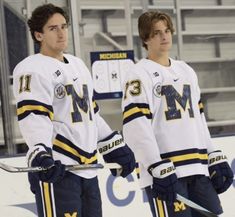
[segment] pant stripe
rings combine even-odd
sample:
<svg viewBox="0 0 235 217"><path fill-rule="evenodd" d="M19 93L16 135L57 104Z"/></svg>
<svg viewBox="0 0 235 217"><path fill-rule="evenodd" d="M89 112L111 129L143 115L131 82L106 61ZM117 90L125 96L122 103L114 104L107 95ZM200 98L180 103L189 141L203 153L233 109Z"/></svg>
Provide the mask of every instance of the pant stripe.
<svg viewBox="0 0 235 217"><path fill-rule="evenodd" d="M54 213L53 194L53 190L51 188L51 184L44 182L42 184L42 198L44 214L45 217L55 217Z"/></svg>
<svg viewBox="0 0 235 217"><path fill-rule="evenodd" d="M156 208L158 217L168 217L167 212L167 210L165 204L164 204L165 202L157 198L156 197L155 202Z"/></svg>

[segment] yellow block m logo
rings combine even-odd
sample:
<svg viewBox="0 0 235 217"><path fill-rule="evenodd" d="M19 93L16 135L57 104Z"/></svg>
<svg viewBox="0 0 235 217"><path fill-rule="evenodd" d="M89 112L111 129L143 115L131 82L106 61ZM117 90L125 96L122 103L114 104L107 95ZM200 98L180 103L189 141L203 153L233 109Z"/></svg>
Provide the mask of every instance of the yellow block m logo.
<svg viewBox="0 0 235 217"><path fill-rule="evenodd" d="M77 212L75 212L71 215L70 213L64 213L64 217L78 217L77 214Z"/></svg>
<svg viewBox="0 0 235 217"><path fill-rule="evenodd" d="M174 211L177 212L181 211L186 209L186 207L184 203L182 202L178 203L180 202L174 202L174 209L175 207Z"/></svg>

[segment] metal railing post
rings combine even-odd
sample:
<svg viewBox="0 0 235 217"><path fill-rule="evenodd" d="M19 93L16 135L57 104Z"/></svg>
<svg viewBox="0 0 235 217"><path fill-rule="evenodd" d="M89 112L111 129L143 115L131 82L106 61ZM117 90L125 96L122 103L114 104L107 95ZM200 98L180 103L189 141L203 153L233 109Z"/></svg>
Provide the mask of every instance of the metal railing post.
<svg viewBox="0 0 235 217"><path fill-rule="evenodd" d="M132 24L131 15L132 13L130 4L130 0L125 0L125 18L126 22L127 38L127 48L129 49L133 49L133 39Z"/></svg>
<svg viewBox="0 0 235 217"><path fill-rule="evenodd" d="M177 45L178 55L177 59L181 59L182 57L183 42L182 33L182 22L181 15L180 4L180 0L175 0L175 10L176 18L177 38Z"/></svg>
<svg viewBox="0 0 235 217"><path fill-rule="evenodd" d="M79 25L81 21L81 12L79 4L79 1L75 0L69 0L69 6L71 13L71 23L72 29L73 41L74 51L74 55L83 59L83 54L81 52L81 44L80 40Z"/></svg>
<svg viewBox="0 0 235 217"><path fill-rule="evenodd" d="M0 38L0 79L1 101L1 105L3 124L4 137L5 145L7 146L7 150L9 155L15 155L16 153L16 149L14 144L13 143L13 127L12 110L10 104L10 93L9 89L10 83L9 74L10 76L9 70L8 51L7 46L5 22L4 5L3 0L0 0L0 33L1 31Z"/></svg>

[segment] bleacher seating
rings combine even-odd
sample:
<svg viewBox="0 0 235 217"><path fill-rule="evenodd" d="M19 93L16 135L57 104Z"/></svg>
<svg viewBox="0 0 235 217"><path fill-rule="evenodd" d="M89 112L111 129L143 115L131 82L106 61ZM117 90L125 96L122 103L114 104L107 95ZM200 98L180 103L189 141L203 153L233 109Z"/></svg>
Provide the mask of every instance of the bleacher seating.
<svg viewBox="0 0 235 217"><path fill-rule="evenodd" d="M78 24L80 31L81 56L90 68L90 51L104 51L116 49L114 45L109 42L97 33L101 32L105 34L125 49L134 49L136 57L139 59L145 56L145 52L138 38L137 23L138 16L143 12L144 3L148 2L147 8L161 10L167 12L173 17L174 25L177 31L173 39L173 48L171 54L172 58L182 59L189 63L195 70L198 75L200 85L202 89L202 97L205 101L207 115L209 126L235 126L235 115L234 111L235 103L235 35L235 0L201 0L193 1L183 0L179 1L171 0L130 0L131 15L130 13L132 24L131 28L133 35L133 47L127 47L127 29L125 17L125 0L80 0L78 4L81 15L81 19ZM121 121L120 101L116 100L100 101L102 114L110 123L113 128L121 128ZM25 18L25 6L23 1L13 0L4 0L19 15L20 19ZM67 1L59 0L49 1L63 7L68 8ZM21 137L16 122L15 133L15 140L20 141ZM31 1L31 10L45 1L35 1ZM0 144L3 144L3 135L2 124L0 121ZM73 44L71 40L68 51L73 52ZM181 15L177 21L176 11ZM70 28L70 39L77 40L72 38ZM181 38L182 44L178 43Z"/></svg>

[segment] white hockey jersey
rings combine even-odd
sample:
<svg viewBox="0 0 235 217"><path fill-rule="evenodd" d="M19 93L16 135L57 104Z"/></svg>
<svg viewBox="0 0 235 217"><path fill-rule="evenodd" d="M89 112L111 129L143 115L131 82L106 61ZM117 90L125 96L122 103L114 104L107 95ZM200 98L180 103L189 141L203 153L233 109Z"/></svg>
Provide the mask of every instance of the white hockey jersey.
<svg viewBox="0 0 235 217"><path fill-rule="evenodd" d="M171 63L170 67L165 67L153 61L147 59L143 59L138 62L126 76L122 103L123 117L123 133L125 142L131 147L139 164L140 186L144 187L152 184L152 177L148 174L147 169L150 165L164 159L169 159L173 161L176 168L176 173L178 177L183 177L198 174L208 175L208 153L214 151L205 119L202 105L200 101L200 91L196 74L193 69L184 62L170 59Z"/></svg>
<svg viewBox="0 0 235 217"><path fill-rule="evenodd" d="M97 162L97 142L109 136L112 132L110 128L100 116L98 111L98 107L93 98L93 82L89 71L81 59L68 54L64 54L66 62L60 62L59 60L40 54L36 54L26 58L17 65L13 73L13 87L17 105L17 113L20 129L30 151L34 145L41 143L53 149L53 156L55 160L60 160L64 164L89 164ZM86 178L91 178L97 175L96 170L83 170L74 172L74 173Z"/></svg>

